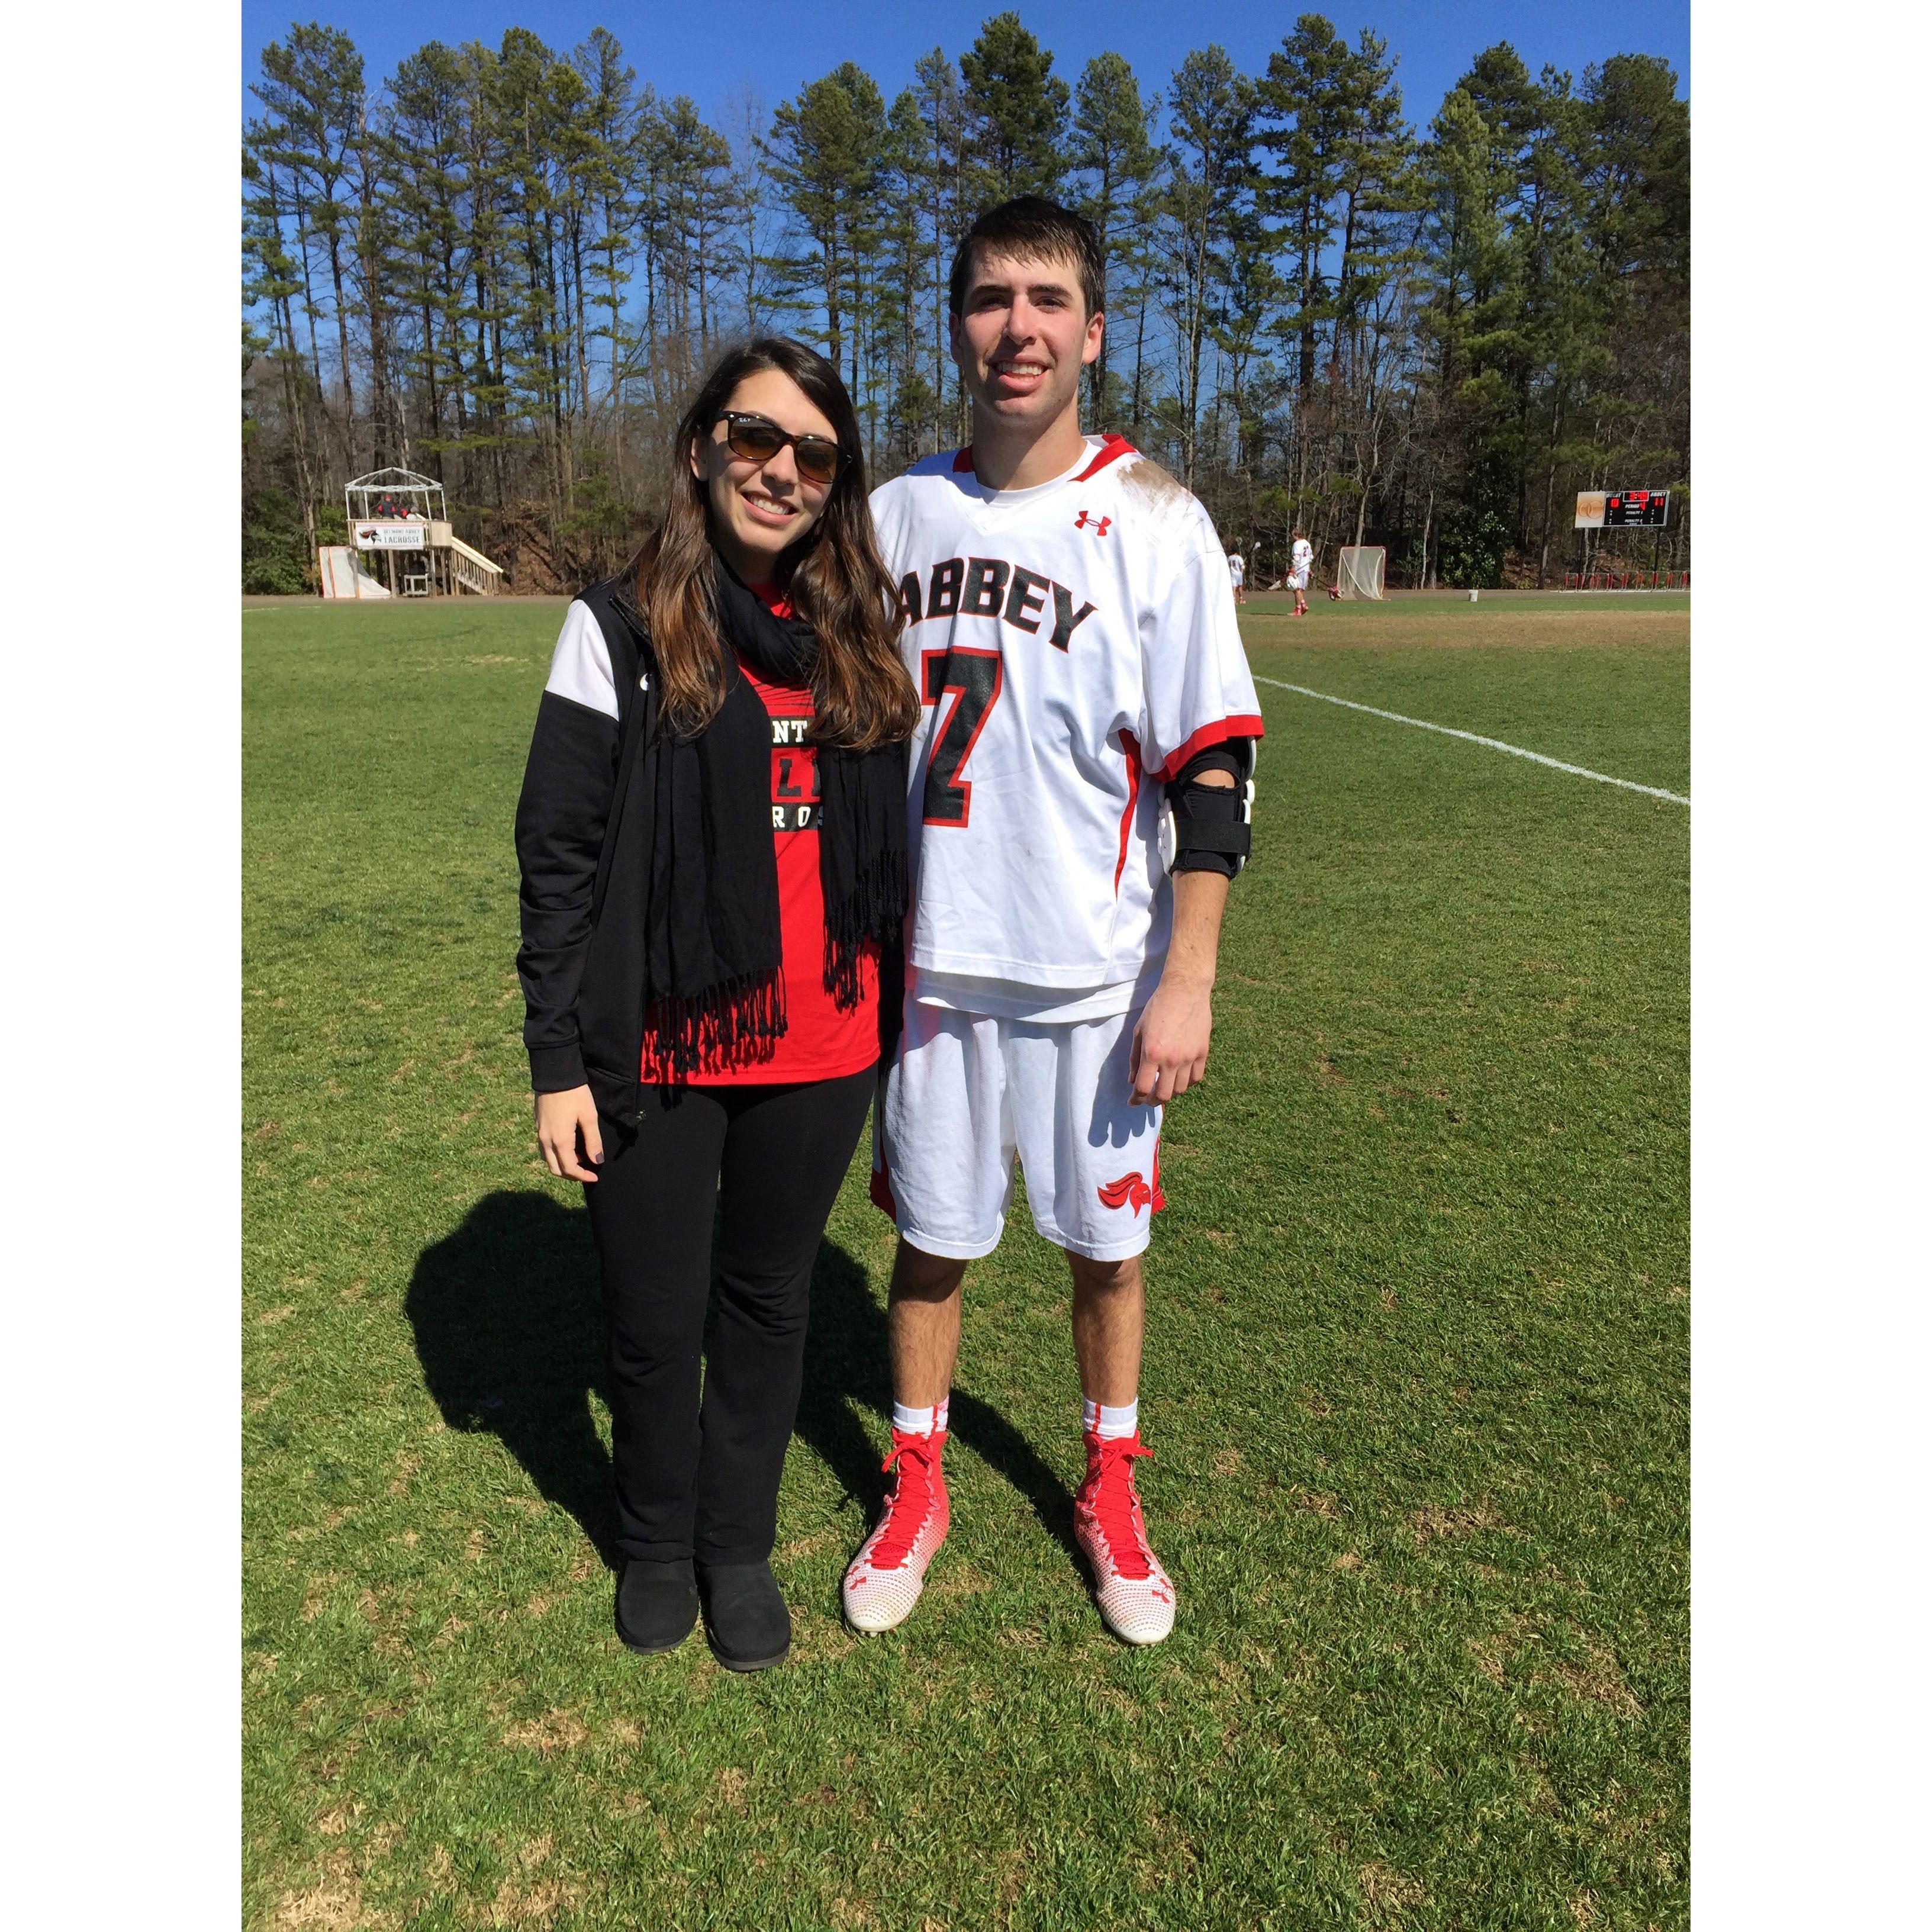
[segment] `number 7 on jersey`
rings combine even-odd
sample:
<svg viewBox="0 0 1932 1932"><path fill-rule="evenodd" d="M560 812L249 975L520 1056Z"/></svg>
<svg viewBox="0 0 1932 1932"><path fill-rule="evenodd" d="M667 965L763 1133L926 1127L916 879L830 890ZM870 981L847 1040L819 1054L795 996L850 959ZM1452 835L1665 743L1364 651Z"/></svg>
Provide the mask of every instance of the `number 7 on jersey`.
<svg viewBox="0 0 1932 1932"><path fill-rule="evenodd" d="M922 702L942 706L950 694L953 700L934 724L923 792L922 816L925 824L964 827L969 823L972 784L964 772L967 760L1001 692L1004 669L999 650L956 646L922 653Z"/></svg>

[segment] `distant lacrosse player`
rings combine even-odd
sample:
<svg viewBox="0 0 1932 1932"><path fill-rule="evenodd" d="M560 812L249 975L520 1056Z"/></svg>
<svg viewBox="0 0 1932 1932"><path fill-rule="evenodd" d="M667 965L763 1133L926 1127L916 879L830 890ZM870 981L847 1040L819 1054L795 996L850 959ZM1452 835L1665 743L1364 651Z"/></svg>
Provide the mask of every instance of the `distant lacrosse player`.
<svg viewBox="0 0 1932 1932"><path fill-rule="evenodd" d="M1302 530L1298 528L1293 530L1290 572L1287 583L1294 591L1296 602L1293 615L1298 617L1307 615L1305 596L1312 563L1312 548Z"/></svg>
<svg viewBox="0 0 1932 1932"><path fill-rule="evenodd" d="M1244 560L1239 553L1229 554L1228 562L1234 602L1238 606L1245 602L1244 581L1245 574Z"/></svg>

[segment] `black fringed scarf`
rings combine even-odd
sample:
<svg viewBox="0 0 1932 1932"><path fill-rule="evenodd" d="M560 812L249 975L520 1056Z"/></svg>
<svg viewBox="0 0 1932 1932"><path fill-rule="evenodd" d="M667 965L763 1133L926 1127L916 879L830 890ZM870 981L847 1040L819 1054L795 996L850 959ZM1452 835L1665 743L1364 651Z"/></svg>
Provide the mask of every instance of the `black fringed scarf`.
<svg viewBox="0 0 1932 1932"><path fill-rule="evenodd" d="M770 800L772 740L770 715L734 662L728 668L724 700L708 728L694 740L664 733L656 758L645 1010L658 1061L683 1079L710 1058L760 1058L786 1030L781 928ZM860 998L860 963L866 940L896 948L907 900L905 823L908 749L904 742L865 754L818 745L820 872L825 907L824 987L848 1011ZM714 581L724 639L770 681L808 684L819 643L802 620L778 619L719 558Z"/></svg>

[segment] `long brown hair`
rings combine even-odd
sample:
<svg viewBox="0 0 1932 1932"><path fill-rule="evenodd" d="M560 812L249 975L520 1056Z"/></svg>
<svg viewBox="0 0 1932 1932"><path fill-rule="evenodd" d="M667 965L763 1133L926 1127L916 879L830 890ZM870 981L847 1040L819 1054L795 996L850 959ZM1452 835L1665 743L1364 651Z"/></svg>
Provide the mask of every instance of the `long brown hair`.
<svg viewBox="0 0 1932 1932"><path fill-rule="evenodd" d="M871 519L859 424L848 393L834 366L811 350L789 339L763 336L726 352L711 370L677 425L670 506L627 569L648 628L661 679L661 711L668 729L689 738L706 728L723 702L730 652L723 639L714 586L713 542L707 487L692 473L688 457L724 413L740 382L767 369L786 374L832 424L845 458L812 529L779 560L792 604L820 641L812 672L815 742L865 752L909 737L918 722L920 704L898 647L903 620L898 592L879 554Z"/></svg>

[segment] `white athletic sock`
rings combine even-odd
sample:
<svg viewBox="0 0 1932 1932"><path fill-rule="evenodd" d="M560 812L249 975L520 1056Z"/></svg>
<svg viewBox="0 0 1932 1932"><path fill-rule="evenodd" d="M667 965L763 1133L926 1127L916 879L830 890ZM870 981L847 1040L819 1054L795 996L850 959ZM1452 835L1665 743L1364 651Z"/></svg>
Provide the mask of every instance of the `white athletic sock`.
<svg viewBox="0 0 1932 1932"><path fill-rule="evenodd" d="M1083 1429L1087 1432L1096 1434L1102 1441L1130 1438L1138 1432L1138 1396L1134 1400L1123 1406L1106 1406L1083 1399Z"/></svg>
<svg viewBox="0 0 1932 1932"><path fill-rule="evenodd" d="M945 1432L949 1426L950 1394L932 1408L911 1408L894 1401L891 1424L895 1431L903 1435L926 1436Z"/></svg>

